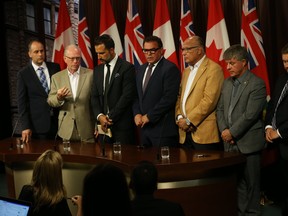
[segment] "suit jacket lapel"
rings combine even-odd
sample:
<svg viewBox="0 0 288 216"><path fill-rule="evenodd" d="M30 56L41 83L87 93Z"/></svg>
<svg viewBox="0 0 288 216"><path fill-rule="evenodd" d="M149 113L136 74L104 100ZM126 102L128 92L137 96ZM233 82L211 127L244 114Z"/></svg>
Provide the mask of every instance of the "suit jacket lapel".
<svg viewBox="0 0 288 216"><path fill-rule="evenodd" d="M51 71L52 71L51 65L47 63L46 62L46 67L47 67L50 79L51 80L52 75L53 75Z"/></svg>
<svg viewBox="0 0 288 216"><path fill-rule="evenodd" d="M75 99L75 101L77 100L81 92L81 91L86 79L86 71L81 68L80 67L79 79L78 84L77 91Z"/></svg>
<svg viewBox="0 0 288 216"><path fill-rule="evenodd" d="M189 96L195 87L198 81L207 68L207 64L208 60L205 56L205 58L201 64L198 69L195 77L192 84L190 89L189 94ZM187 80L189 76L190 75L188 75Z"/></svg>
<svg viewBox="0 0 288 216"><path fill-rule="evenodd" d="M146 87L146 89L147 89L151 88L148 86L151 86L153 83L155 79L155 77L160 76L162 75L157 73L162 73L158 71L162 69L160 68L163 68L163 65L164 57L161 57L161 58L157 64L157 65L154 64L152 73L148 83ZM145 79L144 75L147 67L148 67L148 63L147 62L145 69L144 67L143 78L141 81L143 81L144 77ZM142 87L142 82L141 84L141 89ZM146 92L145 90L144 94L145 96L145 92Z"/></svg>
<svg viewBox="0 0 288 216"><path fill-rule="evenodd" d="M141 69L140 74L141 72L139 82L140 82L139 85L140 88L139 91L140 89L143 96L145 95L145 92L143 92L143 83L145 76L144 77L147 66L148 68L148 63L145 63L143 67L141 67Z"/></svg>
<svg viewBox="0 0 288 216"><path fill-rule="evenodd" d="M231 102L232 92L233 86L233 82L231 77L230 76L227 80L227 84L225 85L227 85L225 89L225 92L223 92L223 96L224 98L228 98L230 100L225 100L224 106L227 108L224 110L229 110L230 102ZM235 104L232 105L231 103L231 107L233 106L234 109L235 105Z"/></svg>
<svg viewBox="0 0 288 216"><path fill-rule="evenodd" d="M186 87L190 71L190 67L189 67L185 68L185 69L182 76L183 76L182 81L181 88L182 88L181 92L181 96L182 100L184 98L184 94Z"/></svg>
<svg viewBox="0 0 288 216"><path fill-rule="evenodd" d="M111 87L117 73L119 76L118 71L120 70L121 66L121 60L118 56L118 58L114 67L113 71L111 71L111 75L110 80L108 87L108 93L110 88Z"/></svg>
<svg viewBox="0 0 288 216"><path fill-rule="evenodd" d="M104 80L104 64L102 64L99 66L99 70L95 72L99 74L97 75L96 73L96 77L99 79L96 80L97 84L97 86L98 90L101 95L104 95L104 90L103 86Z"/></svg>
<svg viewBox="0 0 288 216"><path fill-rule="evenodd" d="M247 71L246 73L248 73L245 79L245 81L244 79L240 85L239 85L237 94L236 95L234 100L231 100L231 106L232 110L233 110L239 100L239 99L242 94L244 90L247 86L248 85L251 73ZM232 89L233 83L231 78L231 91L229 91L230 93L230 97L231 99Z"/></svg>

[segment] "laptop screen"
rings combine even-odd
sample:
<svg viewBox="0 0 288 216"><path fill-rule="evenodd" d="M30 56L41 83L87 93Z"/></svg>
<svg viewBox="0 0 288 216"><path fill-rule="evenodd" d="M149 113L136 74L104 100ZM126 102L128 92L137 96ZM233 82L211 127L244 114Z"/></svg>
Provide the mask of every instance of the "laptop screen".
<svg viewBox="0 0 288 216"><path fill-rule="evenodd" d="M0 196L0 215L3 216L28 216L29 214L29 210L31 207L31 203L20 200Z"/></svg>

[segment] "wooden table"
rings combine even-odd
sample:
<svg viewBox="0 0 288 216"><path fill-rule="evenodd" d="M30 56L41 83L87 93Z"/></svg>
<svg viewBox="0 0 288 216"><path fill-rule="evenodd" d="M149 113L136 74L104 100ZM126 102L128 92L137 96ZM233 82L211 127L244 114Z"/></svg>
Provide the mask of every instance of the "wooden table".
<svg viewBox="0 0 288 216"><path fill-rule="evenodd" d="M105 162L114 164L122 169L127 176L128 182L131 171L136 163L142 160L148 160L154 162L159 172L159 180L158 189L156 196L181 203L185 212L186 216L192 215L203 216L213 215L230 216L237 215L236 189L237 177L237 173L245 161L245 157L241 154L218 151L196 151L179 148L170 148L170 160L159 160L157 156L160 149L154 148L140 149L133 145L128 145L122 144L122 153L114 156L111 145L105 143L105 154L103 157L103 147L99 143L95 144L87 143L71 143L71 152L64 152L61 141L34 140L30 143L23 146L23 148L16 147L17 138L0 140L0 161L4 162L5 166L9 196L13 197L17 197L23 185L30 182L33 168L33 162L47 149L53 149L60 152L64 160L63 173L63 180L69 196L81 193L82 185L82 181L86 173L96 164Z"/></svg>

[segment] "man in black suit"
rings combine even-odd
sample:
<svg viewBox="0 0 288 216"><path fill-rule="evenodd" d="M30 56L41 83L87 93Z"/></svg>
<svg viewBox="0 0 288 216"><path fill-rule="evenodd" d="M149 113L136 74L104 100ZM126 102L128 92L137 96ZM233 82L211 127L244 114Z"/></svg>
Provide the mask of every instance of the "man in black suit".
<svg viewBox="0 0 288 216"><path fill-rule="evenodd" d="M149 36L144 39L143 44L143 49L147 62L140 67L136 75L136 81L138 97L133 106L134 119L136 126L141 127L140 134L141 132L140 138L141 146L159 146L162 142L169 146L174 146L178 144L178 128L175 122L175 106L179 89L180 81L180 72L177 66L163 57L164 51L161 39L155 36Z"/></svg>
<svg viewBox="0 0 288 216"><path fill-rule="evenodd" d="M154 193L157 189L158 177L158 173L157 169L153 163L148 161L141 161L136 165L132 171L130 181L130 187L134 193L135 196L131 203L132 211L132 215L137 216L147 216L145 215L154 216L184 216L184 212L181 205L177 203L163 199L155 198Z"/></svg>
<svg viewBox="0 0 288 216"><path fill-rule="evenodd" d="M112 133L112 137L105 136L105 142L112 143L116 141L125 144L135 144L135 128L133 121L132 104L135 98L136 94L135 69L133 65L117 56L115 52L115 44L112 38L109 35L105 34L95 38L95 50L98 56L98 60L102 63L94 68L94 73L92 89L92 107L95 117L100 124L102 131L106 132L110 129Z"/></svg>
<svg viewBox="0 0 288 216"><path fill-rule="evenodd" d="M50 80L51 76L60 70L60 66L57 63L45 62L45 50L43 44L37 40L32 40L28 46L28 54L31 60L27 66L23 68L18 72L17 91L18 110L22 127L22 138L23 142L29 142L31 137L41 139L53 139L57 131L57 125L58 111L50 107L47 102L48 94L50 87ZM41 83L41 79L43 80L43 84Z"/></svg>
<svg viewBox="0 0 288 216"><path fill-rule="evenodd" d="M288 215L288 43L281 49L283 65L286 73L281 74L277 81L270 101L267 108L265 134L266 132L266 141L275 144L279 144L279 148L281 157L282 179L284 180L284 184L282 192L285 199L283 203L282 214L284 215Z"/></svg>

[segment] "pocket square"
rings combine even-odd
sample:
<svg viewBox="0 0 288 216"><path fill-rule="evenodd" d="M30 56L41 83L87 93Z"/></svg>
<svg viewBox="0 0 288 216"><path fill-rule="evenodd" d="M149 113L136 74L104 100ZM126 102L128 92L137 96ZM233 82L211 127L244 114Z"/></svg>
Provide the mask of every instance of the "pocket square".
<svg viewBox="0 0 288 216"><path fill-rule="evenodd" d="M119 77L121 75L118 73L116 73L114 77L115 78Z"/></svg>

